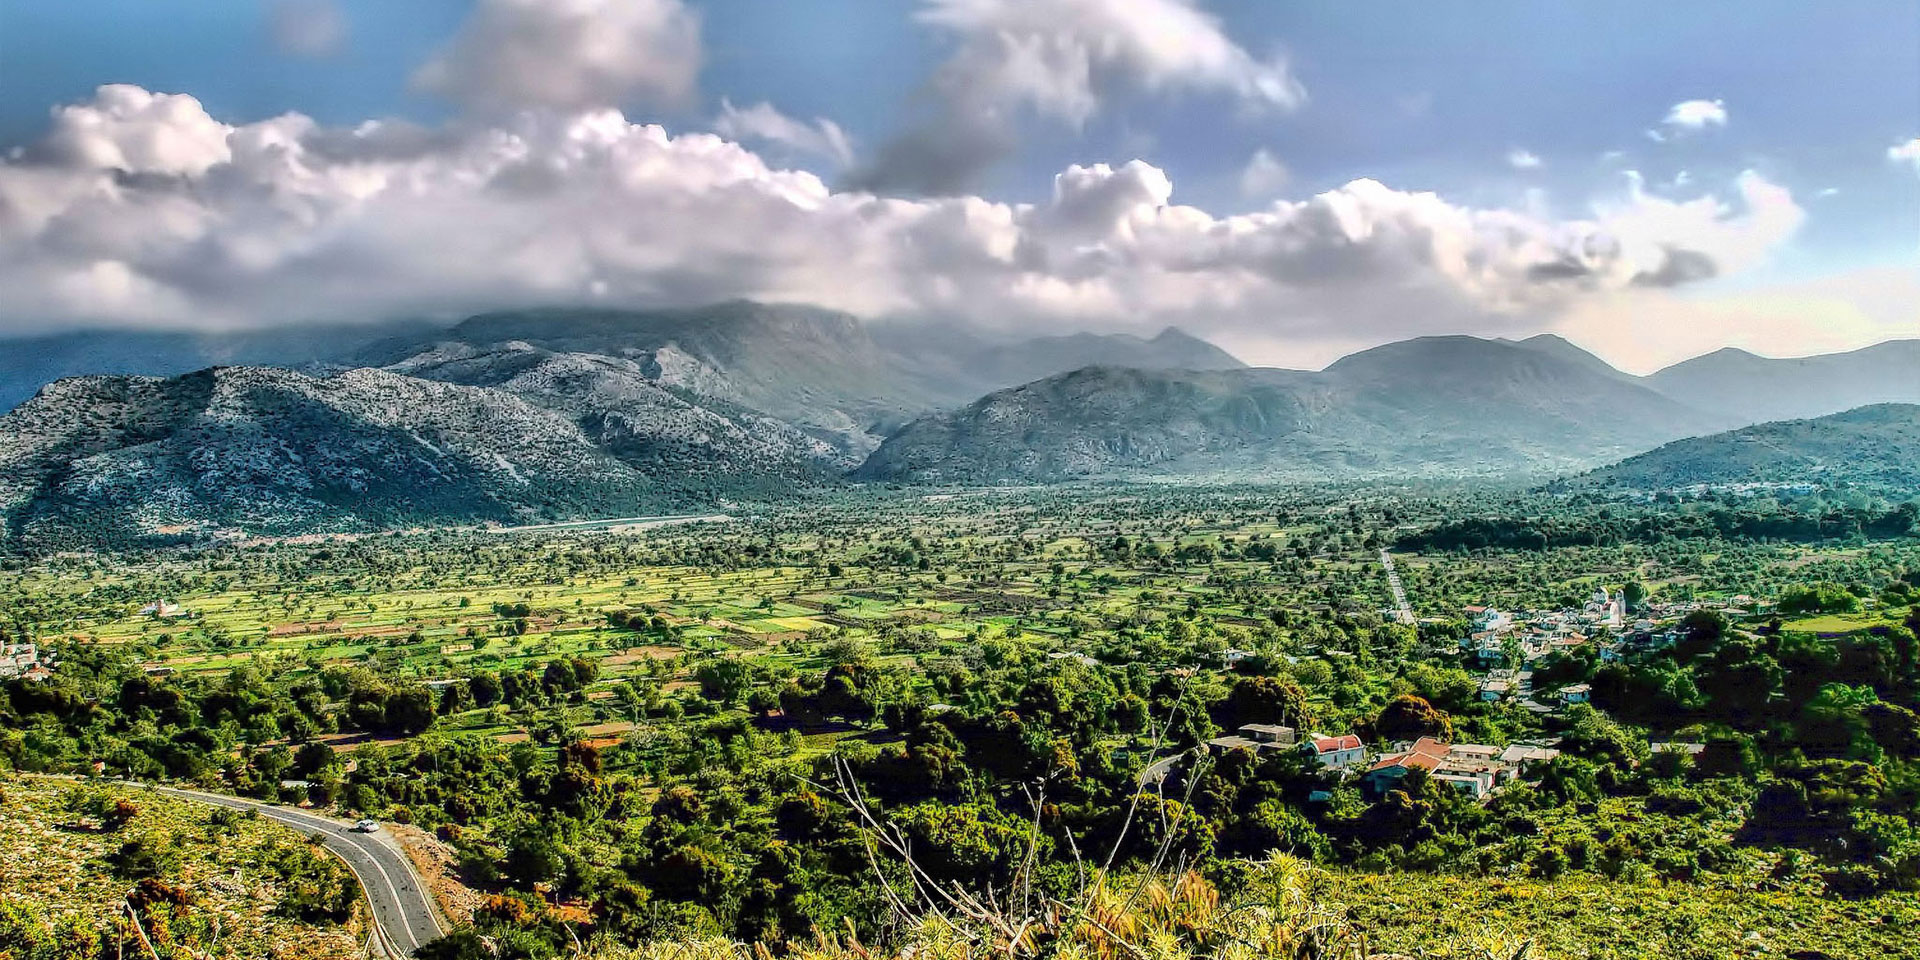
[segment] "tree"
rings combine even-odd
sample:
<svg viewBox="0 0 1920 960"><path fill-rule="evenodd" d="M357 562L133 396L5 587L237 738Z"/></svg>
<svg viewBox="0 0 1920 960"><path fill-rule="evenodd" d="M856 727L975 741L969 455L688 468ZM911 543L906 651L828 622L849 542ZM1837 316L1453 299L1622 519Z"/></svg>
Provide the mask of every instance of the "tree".
<svg viewBox="0 0 1920 960"><path fill-rule="evenodd" d="M1289 677L1252 676L1240 679L1233 687L1226 701L1230 724L1235 727L1246 724L1286 724L1301 728L1311 726L1311 719L1307 711L1307 698L1304 690Z"/></svg>
<svg viewBox="0 0 1920 960"><path fill-rule="evenodd" d="M384 728L389 731L407 735L413 735L425 731L434 721L436 714L435 704L430 691L424 687L409 687L395 693L385 701Z"/></svg>
<svg viewBox="0 0 1920 960"><path fill-rule="evenodd" d="M536 825L528 824L508 838L501 867L506 880L531 888L534 884L551 882L559 876L565 864L560 848L547 833Z"/></svg>
<svg viewBox="0 0 1920 960"><path fill-rule="evenodd" d="M1628 580L1621 588L1621 598L1626 609L1630 612L1638 610L1644 603L1649 592L1645 584L1638 580Z"/></svg>
<svg viewBox="0 0 1920 960"><path fill-rule="evenodd" d="M473 702L480 707L488 707L500 700L502 693L502 686L497 676L487 672L481 672L468 679L468 686Z"/></svg>
<svg viewBox="0 0 1920 960"><path fill-rule="evenodd" d="M1373 731L1376 737L1389 741L1408 740L1429 736L1448 741L1452 736L1452 725L1450 717L1421 697L1403 694L1385 706L1373 723Z"/></svg>
<svg viewBox="0 0 1920 960"><path fill-rule="evenodd" d="M1680 620L1679 628L1682 635L1679 652L1683 659L1709 653L1717 646L1725 635L1729 625L1727 619L1719 612L1707 610L1694 610Z"/></svg>
<svg viewBox="0 0 1920 960"><path fill-rule="evenodd" d="M1813 584L1795 584L1782 592L1776 606L1779 611L1786 614L1829 613L1853 612L1859 609L1859 598L1840 584L1831 582L1822 582Z"/></svg>
<svg viewBox="0 0 1920 960"><path fill-rule="evenodd" d="M722 658L703 664L695 673L703 696L718 703L730 704L739 700L751 686L751 678L749 668L738 659Z"/></svg>

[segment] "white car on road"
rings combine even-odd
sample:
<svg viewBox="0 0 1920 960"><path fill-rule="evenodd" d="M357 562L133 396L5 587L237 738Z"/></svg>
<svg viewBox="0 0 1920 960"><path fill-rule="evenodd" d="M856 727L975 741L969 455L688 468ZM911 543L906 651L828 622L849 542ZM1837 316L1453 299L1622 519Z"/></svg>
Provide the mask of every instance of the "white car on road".
<svg viewBox="0 0 1920 960"><path fill-rule="evenodd" d="M370 819L360 819L355 823L351 829L355 832L366 833L371 833L376 832L379 828L378 822Z"/></svg>

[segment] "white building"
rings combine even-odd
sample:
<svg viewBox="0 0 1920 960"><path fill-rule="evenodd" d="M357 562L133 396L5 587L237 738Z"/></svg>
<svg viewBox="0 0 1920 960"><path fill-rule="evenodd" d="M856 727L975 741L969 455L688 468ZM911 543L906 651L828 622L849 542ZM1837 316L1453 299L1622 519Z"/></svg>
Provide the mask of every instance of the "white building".
<svg viewBox="0 0 1920 960"><path fill-rule="evenodd" d="M31 643L0 645L0 680L22 676L39 664L39 657L36 645Z"/></svg>
<svg viewBox="0 0 1920 960"><path fill-rule="evenodd" d="M1364 745L1358 736L1350 734L1341 736L1316 735L1308 739L1303 746L1304 750L1313 755L1325 768L1343 770L1362 761L1365 753Z"/></svg>

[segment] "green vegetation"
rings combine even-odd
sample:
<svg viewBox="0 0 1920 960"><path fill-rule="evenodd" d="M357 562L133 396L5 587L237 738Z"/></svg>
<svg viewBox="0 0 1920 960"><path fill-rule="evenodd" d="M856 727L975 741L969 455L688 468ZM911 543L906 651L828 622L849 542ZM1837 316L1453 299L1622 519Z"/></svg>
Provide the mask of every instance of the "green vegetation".
<svg viewBox="0 0 1920 960"><path fill-rule="evenodd" d="M880 491L744 509L734 522L628 531L451 532L238 544L193 550L19 557L0 572L0 629L54 653L51 676L6 682L0 706L0 763L18 770L168 779L419 825L448 845L481 907L433 956L556 957L580 942L610 958L674 943L764 942L774 949L849 953L848 933L884 950L1005 940L1015 954L1201 950L1233 942L1266 957L1311 926L1334 957L1394 948L1463 957L1478 938L1558 956L1736 956L1752 942L1837 955L1896 955L1920 887L1920 719L1916 715L1920 537L1862 524L1804 540L1775 539L1695 518L1748 513L1889 512L1885 501L1641 500L1437 488L1289 489L1119 486L1064 490ZM1342 776L1294 749L1205 748L1248 723L1359 737L1375 757L1414 737L1548 751L1511 764L1487 797L1417 770L1392 783ZM1566 529L1668 529L1668 537L1592 537L1507 548L1449 544L1395 558L1418 622L1397 622L1378 553L1481 518L1495 524L1545 517ZM1164 932L1087 929L1066 921L1143 882L1162 902L1266 908L1252 928L1169 920ZM1476 637L1468 607L1585 617L1561 642ZM1631 613L1614 628L1582 612L1598 589L1627 598ZM1493 670L1527 668L1527 693L1483 694ZM1845 619L1834 632L1796 610Z"/></svg>
<svg viewBox="0 0 1920 960"><path fill-rule="evenodd" d="M110 956L156 956L164 960L280 958L310 960L357 957L362 924L358 887L347 867L291 830L253 814L187 802L132 788L88 786L56 779L7 777L0 784L0 888L8 892L0 908L0 955L18 960L80 960Z"/></svg>

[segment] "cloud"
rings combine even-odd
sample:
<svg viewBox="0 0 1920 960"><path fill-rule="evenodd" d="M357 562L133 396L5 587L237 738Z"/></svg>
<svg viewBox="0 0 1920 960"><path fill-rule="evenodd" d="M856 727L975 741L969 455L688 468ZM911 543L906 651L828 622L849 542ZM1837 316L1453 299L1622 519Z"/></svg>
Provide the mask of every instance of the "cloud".
<svg viewBox="0 0 1920 960"><path fill-rule="evenodd" d="M531 108L574 110L620 105L634 98L664 103L683 103L693 95L702 61L700 17L678 0L482 0L451 41L414 75L415 85L484 113L501 114Z"/></svg>
<svg viewBox="0 0 1920 960"><path fill-rule="evenodd" d="M1891 161L1908 163L1913 166L1916 173L1920 173L1920 136L1889 147L1886 153L1887 158Z"/></svg>
<svg viewBox="0 0 1920 960"><path fill-rule="evenodd" d="M1739 210L1711 195L1678 202L1644 193L1637 176L1630 178L1628 197L1621 203L1601 206L1599 222L1604 232L1620 246L1626 261L1639 266L1631 281L1641 286L1670 287L1753 268L1798 230L1806 215L1788 191L1750 170L1740 174L1733 183L1741 202Z"/></svg>
<svg viewBox="0 0 1920 960"><path fill-rule="evenodd" d="M344 14L333 0L275 0L270 9L268 26L275 48L286 55L309 58L321 58L333 55L343 47L348 33L348 26Z"/></svg>
<svg viewBox="0 0 1920 960"><path fill-rule="evenodd" d="M211 118L194 98L107 86L92 101L58 110L45 140L0 171L0 330L90 324L222 326L457 313L535 305L656 306L745 298L815 303L873 317L954 318L1024 330L1055 326L1150 331L1168 324L1295 352L1329 342L1443 332L1528 330L1591 299L1733 273L1761 260L1798 226L1800 211L1787 191L1749 172L1735 181L1733 199L1649 197L1635 184L1585 220L1556 221L1534 212L1470 207L1366 179L1242 215L1220 216L1176 202L1173 182L1150 163L1072 166L1058 174L1046 201L1014 204L967 196L920 200L831 188L813 173L776 167L749 149L711 133L672 134L609 109L521 112L491 125L464 121L433 129L386 121L331 128L296 113L234 126Z"/></svg>
<svg viewBox="0 0 1920 960"><path fill-rule="evenodd" d="M92 102L56 107L49 133L31 152L63 165L86 169L110 169L132 174L174 174L197 175L231 158L227 138L232 129L208 116L197 99L183 94L156 94L132 85L101 86Z"/></svg>
<svg viewBox="0 0 1920 960"><path fill-rule="evenodd" d="M786 116L766 101L742 110L723 97L721 113L713 123L713 130L722 136L741 141L759 141L779 145L797 153L825 158L841 168L852 166L853 153L850 141L841 128L831 120L820 117L809 123Z"/></svg>
<svg viewBox="0 0 1920 960"><path fill-rule="evenodd" d="M1629 372L1641 374L1730 345L1770 356L1802 356L1855 349L1893 338L1912 337L1920 321L1920 274L1907 265L1853 269L1814 279L1774 283L1729 293L1691 292L1677 295L1670 291L1636 287L1582 300L1556 320L1554 328Z"/></svg>
<svg viewBox="0 0 1920 960"><path fill-rule="evenodd" d="M1710 126L1725 126L1729 119L1722 99L1708 100L1696 99L1677 103L1671 107L1663 122L1670 127L1691 130L1698 130Z"/></svg>
<svg viewBox="0 0 1920 960"><path fill-rule="evenodd" d="M1025 114L1077 127L1092 119L1112 97L1124 93L1200 92L1230 95L1248 109L1296 109L1306 94L1283 60L1257 58L1230 39L1217 21L1186 0L925 0L917 19L955 39L954 53L935 70L928 92L931 115L881 146L871 164L852 179L857 188L934 195L957 193L1013 148L1015 118Z"/></svg>
<svg viewBox="0 0 1920 960"><path fill-rule="evenodd" d="M1508 153L1506 158L1509 165L1515 169L1524 170L1536 169L1542 166L1543 162L1541 158L1527 150L1516 148Z"/></svg>
<svg viewBox="0 0 1920 960"><path fill-rule="evenodd" d="M1279 192L1290 179L1290 172L1269 150L1260 147L1249 159L1239 175L1239 188L1242 195L1248 197L1269 197Z"/></svg>

